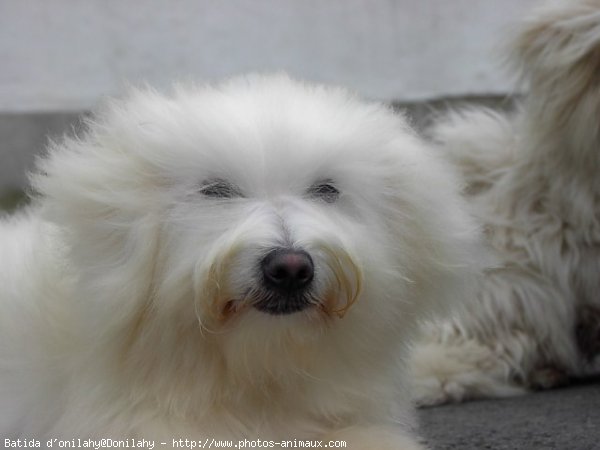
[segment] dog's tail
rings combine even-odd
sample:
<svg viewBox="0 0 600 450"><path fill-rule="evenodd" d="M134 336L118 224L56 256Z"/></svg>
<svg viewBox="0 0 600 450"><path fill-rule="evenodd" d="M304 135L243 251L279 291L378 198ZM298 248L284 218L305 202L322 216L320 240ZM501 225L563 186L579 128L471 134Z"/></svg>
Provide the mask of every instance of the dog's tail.
<svg viewBox="0 0 600 450"><path fill-rule="evenodd" d="M426 133L443 149L444 154L458 166L467 182L468 192L475 193L484 191L495 183L496 179L519 161L525 167L543 168L551 173L588 175L587 180L594 179L593 174L600 169L600 0L561 0L537 10L521 24L510 48L511 61L515 63L523 81L528 84L526 97L520 104L518 114L504 114L485 108L473 107L452 112L436 122Z"/></svg>
<svg viewBox="0 0 600 450"><path fill-rule="evenodd" d="M562 163L576 164L578 168L598 168L600 153L600 0L561 0L536 11L525 23L513 44L514 56L524 80L528 83L528 93L525 103L525 135L534 137L538 142L531 142L530 151L540 151L539 157L548 158L558 157Z"/></svg>

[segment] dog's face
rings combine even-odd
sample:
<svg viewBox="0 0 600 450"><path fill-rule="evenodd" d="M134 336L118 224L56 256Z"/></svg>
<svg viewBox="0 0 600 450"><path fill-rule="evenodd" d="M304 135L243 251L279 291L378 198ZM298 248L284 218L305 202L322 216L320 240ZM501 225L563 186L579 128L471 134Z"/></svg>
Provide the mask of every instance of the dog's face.
<svg viewBox="0 0 600 450"><path fill-rule="evenodd" d="M67 141L41 166L46 175L37 177L36 184L45 196L51 218L68 229L72 254L88 298L95 298L94 311L107 311L137 329L146 326L151 317L158 327L192 328L217 336L239 336L234 342L259 346L283 336L316 341L346 324L346 337L356 334L357 343L373 335L392 336L411 327L424 311L437 308L451 296L467 263L475 233L463 211L452 178L399 116L383 106L361 102L342 90L306 86L282 76L238 79L215 88L182 90L169 98L150 92L134 94L126 103L112 105L81 141Z"/></svg>
<svg viewBox="0 0 600 450"><path fill-rule="evenodd" d="M365 288L364 281L366 266L375 268L369 278L385 273L399 261L389 250L390 212L393 208L396 176L390 166L395 163L394 153L400 135L407 146L414 145L414 137L405 134L404 125L380 106L349 103L346 93L307 88L284 79L233 84L223 92L202 93L185 104L191 117L184 112L178 121L187 120L188 140L179 145L169 168L171 198L165 218L166 234L170 243L165 249L168 266L183 270L174 279L176 284L192 277L197 319L209 330L224 326L233 327L246 315L269 322L306 320L315 323L343 317ZM182 131L164 130L164 148ZM194 120L206 128L195 131ZM205 109L202 102L209 102L213 107Z"/></svg>

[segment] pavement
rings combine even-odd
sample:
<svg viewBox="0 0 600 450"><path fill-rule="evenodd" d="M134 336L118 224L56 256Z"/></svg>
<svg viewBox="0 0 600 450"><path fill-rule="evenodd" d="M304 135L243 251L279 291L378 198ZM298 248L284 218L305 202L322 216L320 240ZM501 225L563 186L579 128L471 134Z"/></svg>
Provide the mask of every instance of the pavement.
<svg viewBox="0 0 600 450"><path fill-rule="evenodd" d="M439 450L596 450L600 449L600 378L583 381L565 388L539 392L519 397L485 400L421 409L419 413L421 425L421 433L433 450Z"/></svg>

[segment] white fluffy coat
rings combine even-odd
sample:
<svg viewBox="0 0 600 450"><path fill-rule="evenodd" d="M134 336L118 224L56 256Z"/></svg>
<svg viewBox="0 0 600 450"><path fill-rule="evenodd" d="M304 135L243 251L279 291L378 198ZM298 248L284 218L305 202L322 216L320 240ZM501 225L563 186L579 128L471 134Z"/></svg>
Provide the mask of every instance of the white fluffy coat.
<svg viewBox="0 0 600 450"><path fill-rule="evenodd" d="M29 210L0 223L0 435L15 438L140 438L171 442L170 438L287 439L339 439L356 449L421 449L415 434L405 375L407 348L416 331L418 320L444 309L463 294L476 249L477 229L466 213L452 170L425 145L396 113L382 105L362 102L342 89L305 85L282 76L240 78L216 86L178 88L169 96L146 90L133 92L127 100L111 102L91 120L82 136L55 143L40 161L32 184L39 194ZM319 305L296 314L273 316L254 310L249 293L256 286L256 266L269 248L282 245L307 249L315 263L315 299ZM240 194L232 198L209 198L201 193L204 181L226 179ZM328 179L341 191L336 203L328 203L310 195L310 186Z"/></svg>

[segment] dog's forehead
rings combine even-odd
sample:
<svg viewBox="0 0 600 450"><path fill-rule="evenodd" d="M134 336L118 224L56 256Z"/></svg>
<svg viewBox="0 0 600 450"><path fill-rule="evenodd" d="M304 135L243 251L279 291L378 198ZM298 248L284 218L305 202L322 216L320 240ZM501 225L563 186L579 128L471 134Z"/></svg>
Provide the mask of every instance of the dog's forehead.
<svg viewBox="0 0 600 450"><path fill-rule="evenodd" d="M378 103L364 102L342 89L305 85L283 77L260 77L251 83L245 79L217 88L182 90L172 97L143 94L132 101L125 121L119 115L117 123L135 126L118 127L117 145L123 145L158 169L162 177L173 181L186 180L197 183L216 178L232 181L241 188L259 189L267 187L274 189L301 187L323 179L380 177L380 171L396 154L390 151L390 143L410 137L405 121L386 107Z"/></svg>
<svg viewBox="0 0 600 450"><path fill-rule="evenodd" d="M200 95L192 105L198 122L195 126L203 131L198 156L204 158L208 168L233 170L253 177L286 178L325 175L328 170L334 170L352 162L367 164L377 157L377 152L388 142L396 137L401 125L390 111L378 104L361 102L344 90L311 87L285 79L262 79L256 84L235 84L221 91Z"/></svg>

